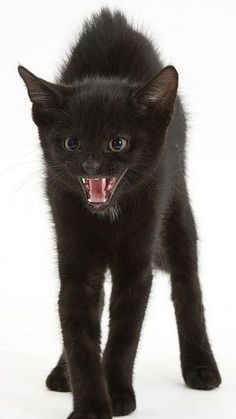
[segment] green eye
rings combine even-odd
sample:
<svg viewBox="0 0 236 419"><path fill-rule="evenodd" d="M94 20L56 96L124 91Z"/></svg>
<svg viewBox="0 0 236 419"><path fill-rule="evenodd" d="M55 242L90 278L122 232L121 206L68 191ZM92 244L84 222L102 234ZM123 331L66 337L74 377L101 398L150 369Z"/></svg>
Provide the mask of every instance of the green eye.
<svg viewBox="0 0 236 419"><path fill-rule="evenodd" d="M79 150L81 146L79 140L77 138L70 136L68 137L64 140L64 146L66 150L70 151Z"/></svg>
<svg viewBox="0 0 236 419"><path fill-rule="evenodd" d="M125 150L128 145L128 141L125 139L121 137L117 137L113 139L109 142L109 150L113 152L120 152Z"/></svg>

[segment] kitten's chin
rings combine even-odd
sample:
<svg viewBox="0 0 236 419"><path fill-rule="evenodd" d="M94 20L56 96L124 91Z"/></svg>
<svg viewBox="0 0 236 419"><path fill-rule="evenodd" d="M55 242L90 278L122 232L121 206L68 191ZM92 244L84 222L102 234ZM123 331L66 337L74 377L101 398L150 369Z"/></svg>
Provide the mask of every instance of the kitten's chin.
<svg viewBox="0 0 236 419"><path fill-rule="evenodd" d="M80 177L79 181L81 185L88 205L91 210L97 212L101 212L106 210L110 205L115 192L121 180L125 174L127 169L115 176L101 177Z"/></svg>

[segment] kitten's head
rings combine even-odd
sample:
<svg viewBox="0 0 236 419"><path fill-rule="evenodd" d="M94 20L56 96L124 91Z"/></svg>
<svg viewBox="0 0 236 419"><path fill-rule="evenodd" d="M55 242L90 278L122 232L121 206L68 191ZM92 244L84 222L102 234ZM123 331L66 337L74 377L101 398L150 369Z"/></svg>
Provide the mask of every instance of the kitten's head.
<svg viewBox="0 0 236 419"><path fill-rule="evenodd" d="M119 202L125 194L130 194L141 183L155 171L160 153L164 140L166 129L171 119L178 85L178 75L174 67L169 66L162 70L155 78L144 84L137 84L117 78L86 78L71 85L50 83L36 76L20 65L19 72L27 87L29 96L33 106L32 111L33 119L38 127L40 139L48 171L51 178L82 197L86 206L93 211L103 211Z"/></svg>

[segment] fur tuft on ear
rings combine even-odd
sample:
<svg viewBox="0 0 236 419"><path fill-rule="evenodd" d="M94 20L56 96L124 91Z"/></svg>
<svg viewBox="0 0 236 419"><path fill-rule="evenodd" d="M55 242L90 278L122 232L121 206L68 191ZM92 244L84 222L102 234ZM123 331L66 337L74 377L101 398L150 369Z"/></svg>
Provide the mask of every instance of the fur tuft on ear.
<svg viewBox="0 0 236 419"><path fill-rule="evenodd" d="M176 70L173 66L167 66L158 74L152 79L143 85L138 87L134 92L134 97L140 108L142 112L157 112L161 114L170 114L173 109L176 97L178 85L178 74Z"/></svg>
<svg viewBox="0 0 236 419"><path fill-rule="evenodd" d="M24 67L19 65L18 71L26 86L28 91L29 98L33 104L40 104L43 109L45 110L59 106L65 101L67 92L69 88L66 86L57 85L46 81L36 76Z"/></svg>

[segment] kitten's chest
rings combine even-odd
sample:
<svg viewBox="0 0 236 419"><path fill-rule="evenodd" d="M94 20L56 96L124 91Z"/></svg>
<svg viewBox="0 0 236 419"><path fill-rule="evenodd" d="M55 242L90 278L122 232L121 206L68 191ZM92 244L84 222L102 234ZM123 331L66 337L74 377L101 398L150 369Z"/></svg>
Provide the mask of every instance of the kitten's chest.
<svg viewBox="0 0 236 419"><path fill-rule="evenodd" d="M157 229L155 216L143 216L143 214L133 213L135 214L130 214L126 217L119 217L114 220L112 219L104 219L97 224L95 229L92 229L93 233L96 229L96 235L97 245L100 249L104 249L105 253L111 257L118 253L125 252L125 248L131 251L135 248L147 248L154 241Z"/></svg>

